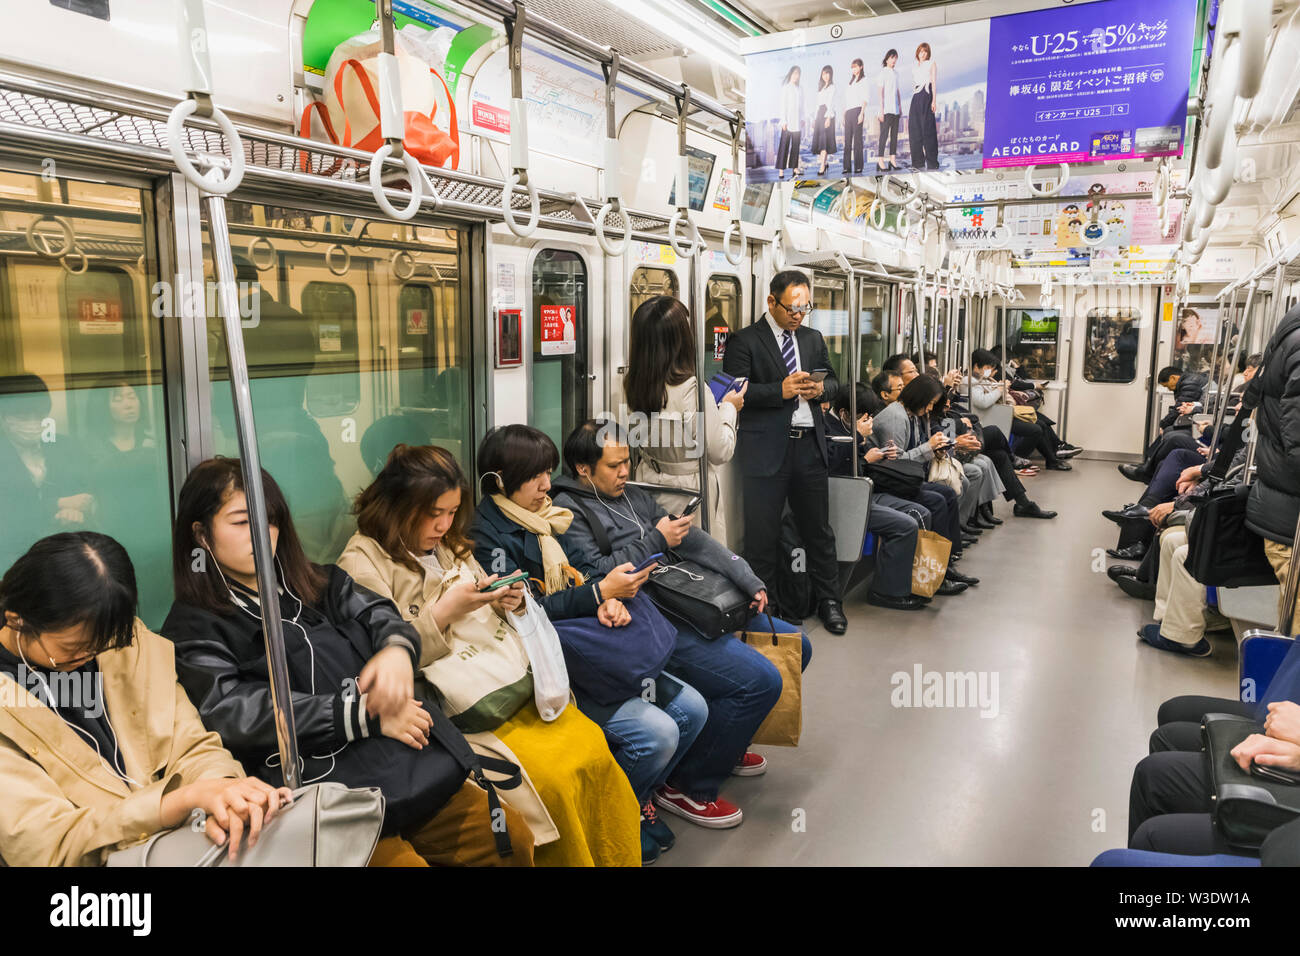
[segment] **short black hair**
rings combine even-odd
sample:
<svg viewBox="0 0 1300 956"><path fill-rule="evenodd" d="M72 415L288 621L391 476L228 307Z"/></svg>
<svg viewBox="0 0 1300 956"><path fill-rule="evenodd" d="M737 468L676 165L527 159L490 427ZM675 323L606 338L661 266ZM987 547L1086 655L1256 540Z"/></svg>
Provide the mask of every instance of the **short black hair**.
<svg viewBox="0 0 1300 956"><path fill-rule="evenodd" d="M1182 372L1180 368L1173 366L1166 366L1159 370L1156 379L1157 383L1162 384L1174 376L1181 376Z"/></svg>
<svg viewBox="0 0 1300 956"><path fill-rule="evenodd" d="M872 389L877 395L882 397L885 392L889 390L889 380L892 378L901 378L900 373L896 370L882 370L873 379L871 385Z"/></svg>
<svg viewBox="0 0 1300 956"><path fill-rule="evenodd" d="M882 370L888 372L899 373L903 362L912 360L904 353L897 353L888 357L882 364Z"/></svg>
<svg viewBox="0 0 1300 956"><path fill-rule="evenodd" d="M1246 367L1250 367L1259 368L1263 361L1263 353L1254 353L1245 358L1245 363Z"/></svg>
<svg viewBox="0 0 1300 956"><path fill-rule="evenodd" d="M899 403L912 415L918 415L924 412L931 402L940 397L944 392L943 386L937 378L927 375L919 375L904 387L898 399Z"/></svg>
<svg viewBox="0 0 1300 956"><path fill-rule="evenodd" d="M788 287L795 286L801 286L811 289L810 281L806 274L798 270L792 269L787 269L778 272L773 276L769 284L769 293L779 301Z"/></svg>
<svg viewBox="0 0 1300 956"><path fill-rule="evenodd" d="M875 417L884 406L882 400L869 388L864 383L858 382L856 386L856 411L859 416L865 413ZM850 395L852 394L846 384L840 389L833 406L835 411L838 412L850 410Z"/></svg>
<svg viewBox="0 0 1300 956"><path fill-rule="evenodd" d="M85 624L90 630L87 652L97 655L105 651L128 647L133 642L138 601L135 571L124 547L112 537L94 531L63 532L40 539L7 570L0 582L0 611L13 613L22 620L20 631L28 637Z"/></svg>
<svg viewBox="0 0 1300 956"><path fill-rule="evenodd" d="M998 358L990 351L982 348L978 348L973 351L971 361L973 367L986 367L990 366L995 367L998 365Z"/></svg>
<svg viewBox="0 0 1300 956"><path fill-rule="evenodd" d="M916 366L928 366L931 360L937 362L938 358L937 354L926 349L923 354L925 358L922 360L922 352L913 353L911 359Z"/></svg>
<svg viewBox="0 0 1300 956"><path fill-rule="evenodd" d="M14 375L0 377L0 414L7 414L16 417L48 417L52 409L52 402L47 384L39 376L25 371Z"/></svg>
<svg viewBox="0 0 1300 956"><path fill-rule="evenodd" d="M493 429L485 436L478 450L477 462L480 473L480 486L483 494L489 495L500 492L509 497L525 483L540 474L553 472L559 466L559 454L552 439L540 430L524 424L513 424ZM501 477L501 487L493 480L497 473Z"/></svg>
<svg viewBox="0 0 1300 956"><path fill-rule="evenodd" d="M578 478L577 465L583 465L593 469L603 456L605 444L611 439L620 444L627 444L627 435L618 422L610 419L590 419L579 424L564 441L563 456L566 473L572 478Z"/></svg>

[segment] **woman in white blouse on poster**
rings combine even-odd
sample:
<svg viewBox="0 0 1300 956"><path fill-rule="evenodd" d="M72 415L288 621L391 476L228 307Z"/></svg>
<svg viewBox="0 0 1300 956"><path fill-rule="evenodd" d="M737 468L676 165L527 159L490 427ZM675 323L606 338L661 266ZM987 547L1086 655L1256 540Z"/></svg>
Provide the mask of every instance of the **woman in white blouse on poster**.
<svg viewBox="0 0 1300 956"><path fill-rule="evenodd" d="M901 110L901 99L898 73L896 67L898 56L897 50L889 49L882 61L882 68L877 76L875 85L878 96L879 108L877 116L880 126L876 163L880 172L896 169L897 142Z"/></svg>
<svg viewBox="0 0 1300 956"><path fill-rule="evenodd" d="M792 66L788 72L781 88L779 120L780 132L775 163L778 173L778 179L784 179L785 169L794 169L796 177L802 173L800 162L800 140L803 111L803 98L800 86L801 72L799 66Z"/></svg>
<svg viewBox="0 0 1300 956"><path fill-rule="evenodd" d="M845 175L860 174L864 171L864 127L868 102L870 98L869 83L865 81L864 64L861 59L854 59L851 64L851 77L845 94L844 134L844 155L843 170Z"/></svg>
<svg viewBox="0 0 1300 956"><path fill-rule="evenodd" d="M819 175L826 175L828 154L832 156L837 152L833 105L835 93L832 67L826 64L821 71L818 86L817 109L813 124L812 152L819 155Z"/></svg>
<svg viewBox="0 0 1300 956"><path fill-rule="evenodd" d="M909 113L909 135L912 169L939 169L938 145L936 116L937 110L937 69L929 43L923 42L917 46L912 72L913 90Z"/></svg>

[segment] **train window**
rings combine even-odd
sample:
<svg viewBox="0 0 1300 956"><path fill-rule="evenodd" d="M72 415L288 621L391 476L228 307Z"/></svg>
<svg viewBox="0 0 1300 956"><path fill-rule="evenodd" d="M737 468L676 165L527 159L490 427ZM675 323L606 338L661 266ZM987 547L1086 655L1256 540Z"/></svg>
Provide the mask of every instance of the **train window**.
<svg viewBox="0 0 1300 956"><path fill-rule="evenodd" d="M812 282L812 313L808 321L810 326L821 332L826 342L832 368L840 382L846 381L846 356L848 345L848 322L847 281L842 277L819 272L814 274Z"/></svg>
<svg viewBox="0 0 1300 956"><path fill-rule="evenodd" d="M631 278L629 296L629 317L643 303L654 296L667 295L680 299L680 285L675 272L668 269L647 267L643 266L634 270Z"/></svg>
<svg viewBox="0 0 1300 956"><path fill-rule="evenodd" d="M869 382L880 369L887 355L885 320L889 298L887 286L864 281L860 285L860 369L859 380Z"/></svg>
<svg viewBox="0 0 1300 956"><path fill-rule="evenodd" d="M564 438L587 416L586 343L587 315L587 269L578 253L564 250L544 249L537 254L532 271L532 424L550 436L558 448L562 448Z"/></svg>
<svg viewBox="0 0 1300 956"><path fill-rule="evenodd" d="M1059 311L1050 309L1030 309L1010 308L1003 311L1006 328L1006 339L1011 358L1016 361L1022 377L1052 380L1057 379L1058 369L1057 362L1060 316Z"/></svg>
<svg viewBox="0 0 1300 956"><path fill-rule="evenodd" d="M153 628L160 626L172 599L170 567L171 507L161 334L162 316L172 314L170 296L160 294L152 238L152 197L134 188L0 172L0 367L0 498L5 504L5 520L0 525L0 574L39 538L65 530L94 530L113 536L127 549L136 570L142 619ZM34 237L29 243L26 229L35 223Z"/></svg>
<svg viewBox="0 0 1300 956"><path fill-rule="evenodd" d="M317 562L334 561L354 528L349 502L377 473L397 443L442 445L452 451L467 469L472 469L469 377L458 361L469 354L469 324L461 313L456 264L463 239L456 230L427 230L415 240L406 226L367 220L363 233L338 218L281 207L231 203L231 234L236 250L269 244L275 256L235 253L240 307L262 463L284 489L309 556ZM209 321L213 440L217 454L237 455L238 448L220 324ZM205 225L205 271L213 279ZM437 281L423 282L431 271Z"/></svg>
<svg viewBox="0 0 1300 956"><path fill-rule="evenodd" d="M1084 379L1089 382L1126 384L1134 381L1137 373L1137 356L1139 349L1140 314L1136 310L1105 308L1090 310L1087 315L1083 362Z"/></svg>
<svg viewBox="0 0 1300 956"><path fill-rule="evenodd" d="M705 319L705 340L707 351L705 358L705 378L709 378L721 371L726 341L729 335L741 328L741 287L738 277L724 275L712 275L706 285Z"/></svg>

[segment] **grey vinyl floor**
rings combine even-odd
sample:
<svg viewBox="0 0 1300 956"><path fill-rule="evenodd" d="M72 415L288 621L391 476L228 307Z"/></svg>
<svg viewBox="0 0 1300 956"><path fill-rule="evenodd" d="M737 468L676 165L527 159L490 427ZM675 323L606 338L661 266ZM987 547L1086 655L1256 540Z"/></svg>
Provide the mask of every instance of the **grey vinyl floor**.
<svg viewBox="0 0 1300 956"><path fill-rule="evenodd" d="M1026 479L1030 497L1061 513L1052 521L1012 518L1007 502L995 506L1005 525L984 535L958 567L983 582L963 595L937 599L923 612L890 611L868 606L860 587L846 599L847 634L831 636L814 620L805 621L815 652L803 684L804 731L798 748L758 748L770 762L765 776L729 779L722 794L742 807L746 820L736 829L716 832L664 815L679 839L655 866L702 865L1086 865L1099 851L1125 845L1131 768L1144 754L1159 702L1179 694L1235 695L1237 650L1231 636L1214 636L1212 659L1184 659L1139 643L1135 628L1151 619L1152 605L1123 595L1099 567L1094 551L1115 545L1116 529L1099 511L1135 500L1141 490L1118 474L1112 462L1074 460L1074 470ZM919 672L974 672L990 702L996 677L996 706L895 706L926 701L897 675L912 677Z"/></svg>

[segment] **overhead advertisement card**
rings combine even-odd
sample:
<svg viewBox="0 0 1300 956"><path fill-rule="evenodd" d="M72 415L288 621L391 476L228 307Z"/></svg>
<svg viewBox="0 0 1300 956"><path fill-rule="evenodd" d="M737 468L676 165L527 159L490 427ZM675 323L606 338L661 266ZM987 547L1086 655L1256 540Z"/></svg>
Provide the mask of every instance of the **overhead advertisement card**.
<svg viewBox="0 0 1300 956"><path fill-rule="evenodd" d="M990 22L984 167L1021 166L1049 162L1090 162L1182 154L1196 4L1187 0L1144 0L1139 4L1108 2L1050 9L995 18Z"/></svg>
<svg viewBox="0 0 1300 956"><path fill-rule="evenodd" d="M829 42L805 43L806 31L791 32L788 45L777 47L769 36L747 57L747 178L751 182L830 180L885 171L968 170L1058 162L1083 163L1182 154L1197 4L1194 0L1103 1L868 36L848 36L854 25L834 25Z"/></svg>

